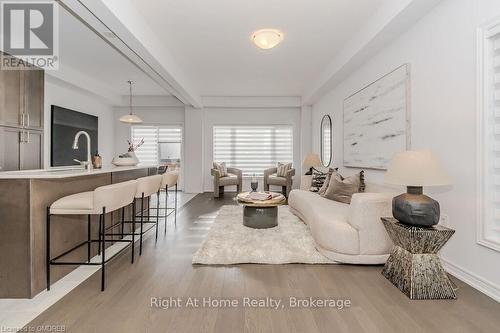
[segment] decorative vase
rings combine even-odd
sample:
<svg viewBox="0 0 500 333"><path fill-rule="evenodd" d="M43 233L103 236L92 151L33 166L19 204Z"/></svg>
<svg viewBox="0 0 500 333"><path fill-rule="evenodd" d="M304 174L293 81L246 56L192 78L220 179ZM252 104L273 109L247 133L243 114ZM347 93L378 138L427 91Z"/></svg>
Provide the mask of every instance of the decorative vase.
<svg viewBox="0 0 500 333"><path fill-rule="evenodd" d="M415 226L424 227L431 227L439 223L440 215L440 206L437 201L423 194L423 190L422 187L416 186L407 186L407 193L402 194L393 198L392 205L393 216L402 223Z"/></svg>
<svg viewBox="0 0 500 333"><path fill-rule="evenodd" d="M92 158L92 162L94 170L95 169L101 169L102 167L102 157L96 151L96 153Z"/></svg>
<svg viewBox="0 0 500 333"><path fill-rule="evenodd" d="M113 158L112 163L116 166L134 166L140 163L134 152L129 152L120 156Z"/></svg>
<svg viewBox="0 0 500 333"><path fill-rule="evenodd" d="M258 188L258 182L256 181L251 181L251 186L252 192L256 192Z"/></svg>

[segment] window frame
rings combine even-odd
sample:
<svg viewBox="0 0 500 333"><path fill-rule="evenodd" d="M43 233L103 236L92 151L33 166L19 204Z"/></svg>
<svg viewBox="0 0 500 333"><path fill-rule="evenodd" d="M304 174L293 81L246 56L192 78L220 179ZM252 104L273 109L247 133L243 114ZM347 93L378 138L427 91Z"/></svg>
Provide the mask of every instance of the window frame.
<svg viewBox="0 0 500 333"><path fill-rule="evenodd" d="M494 104L492 106L492 99L496 90L492 84L492 75L496 75L491 70L492 66L491 62L492 46L493 43L492 38L500 33L500 17L478 28L477 33L477 120L477 136L476 149L477 173L476 177L477 189L477 196L476 239L477 243L481 245L500 252L500 229L498 235L494 234L496 229L500 226L495 226L493 221L489 218L490 214L490 202L492 195L499 192L489 190L487 186L496 175L488 170L491 166L492 160L496 156L491 156L490 151L492 144L494 145L496 140L489 139L490 133L489 122L492 110L496 108Z"/></svg>

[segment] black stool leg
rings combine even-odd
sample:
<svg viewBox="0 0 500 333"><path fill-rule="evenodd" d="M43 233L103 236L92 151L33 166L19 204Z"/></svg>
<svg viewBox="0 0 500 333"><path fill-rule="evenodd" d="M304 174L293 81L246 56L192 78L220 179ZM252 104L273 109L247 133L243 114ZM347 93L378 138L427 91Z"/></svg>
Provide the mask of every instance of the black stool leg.
<svg viewBox="0 0 500 333"><path fill-rule="evenodd" d="M174 216L174 225L176 226L177 207L178 188L177 182L175 185L175 199Z"/></svg>
<svg viewBox="0 0 500 333"><path fill-rule="evenodd" d="M164 222L165 226L164 230L164 234L166 234L167 229L167 225L168 209L168 184L165 188L165 211L164 216L165 220Z"/></svg>
<svg viewBox="0 0 500 333"><path fill-rule="evenodd" d="M140 226L140 244L139 255L142 255L142 249L143 231L143 226L144 208L144 193L142 193L141 202L141 209Z"/></svg>
<svg viewBox="0 0 500 333"><path fill-rule="evenodd" d="M147 221L149 224L150 220L150 200L151 196L148 196L147 199L147 207L148 211L147 216Z"/></svg>
<svg viewBox="0 0 500 333"><path fill-rule="evenodd" d="M88 261L90 264L91 254L91 215L88 215L87 228L88 237L87 250Z"/></svg>
<svg viewBox="0 0 500 333"><path fill-rule="evenodd" d="M125 213L125 207L122 207L121 214L121 237L123 240L124 236L124 229Z"/></svg>
<svg viewBox="0 0 500 333"><path fill-rule="evenodd" d="M131 251L132 253L131 263L133 264L134 263L135 245L135 234L136 230L135 226L136 212L136 199L134 198L132 205L132 247Z"/></svg>
<svg viewBox="0 0 500 333"><path fill-rule="evenodd" d="M50 207L47 207L46 222L46 286L47 290L50 290Z"/></svg>
<svg viewBox="0 0 500 333"><path fill-rule="evenodd" d="M155 241L159 240L158 239L158 232L159 216L159 212L160 204L159 206L160 198L160 190L158 190L157 195L156 215L156 230Z"/></svg>
<svg viewBox="0 0 500 333"><path fill-rule="evenodd" d="M105 234L104 236L105 232L104 233L105 227L105 217L106 211L105 207L103 207L102 216L102 229L100 229L100 231L102 242L102 260L101 267L102 265L101 272L101 291L105 291Z"/></svg>
<svg viewBox="0 0 500 333"><path fill-rule="evenodd" d="M100 215L99 218L99 231L98 236L99 234L98 249L98 255L101 255L101 233L100 233L102 226L102 215Z"/></svg>

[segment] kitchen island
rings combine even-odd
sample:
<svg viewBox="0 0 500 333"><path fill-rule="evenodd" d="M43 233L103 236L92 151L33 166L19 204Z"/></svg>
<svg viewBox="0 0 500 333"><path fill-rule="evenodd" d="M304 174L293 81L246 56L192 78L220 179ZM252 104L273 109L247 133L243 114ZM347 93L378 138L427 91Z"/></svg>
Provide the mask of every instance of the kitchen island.
<svg viewBox="0 0 500 333"><path fill-rule="evenodd" d="M0 298L32 298L46 287L45 277L46 227L46 208L59 198L80 192L91 191L100 186L116 183L154 174L158 171L155 166L134 166L132 167L110 167L88 171L81 169L55 169L0 172ZM51 247L52 257L64 252L87 238L87 216L53 216L51 220L52 232ZM53 268L52 283L58 280L73 270L77 266L57 266ZM86 260L86 249L82 247L80 251L76 251L68 257L68 260ZM107 225L120 220L121 211L110 213L106 220ZM98 238L98 216L92 216L92 229L93 239ZM131 209L125 209L125 219L131 220ZM93 244L92 255L97 255L97 244Z"/></svg>

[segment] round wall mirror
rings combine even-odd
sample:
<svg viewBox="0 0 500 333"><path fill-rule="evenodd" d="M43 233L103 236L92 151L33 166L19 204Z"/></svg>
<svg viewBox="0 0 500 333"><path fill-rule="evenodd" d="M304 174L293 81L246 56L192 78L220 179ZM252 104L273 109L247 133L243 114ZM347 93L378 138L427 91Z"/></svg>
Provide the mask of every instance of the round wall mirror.
<svg viewBox="0 0 500 333"><path fill-rule="evenodd" d="M328 167L330 165L332 158L332 121L330 115L326 115L322 117L321 126L321 133L320 137L321 143L320 141L321 149L321 161L324 167Z"/></svg>

